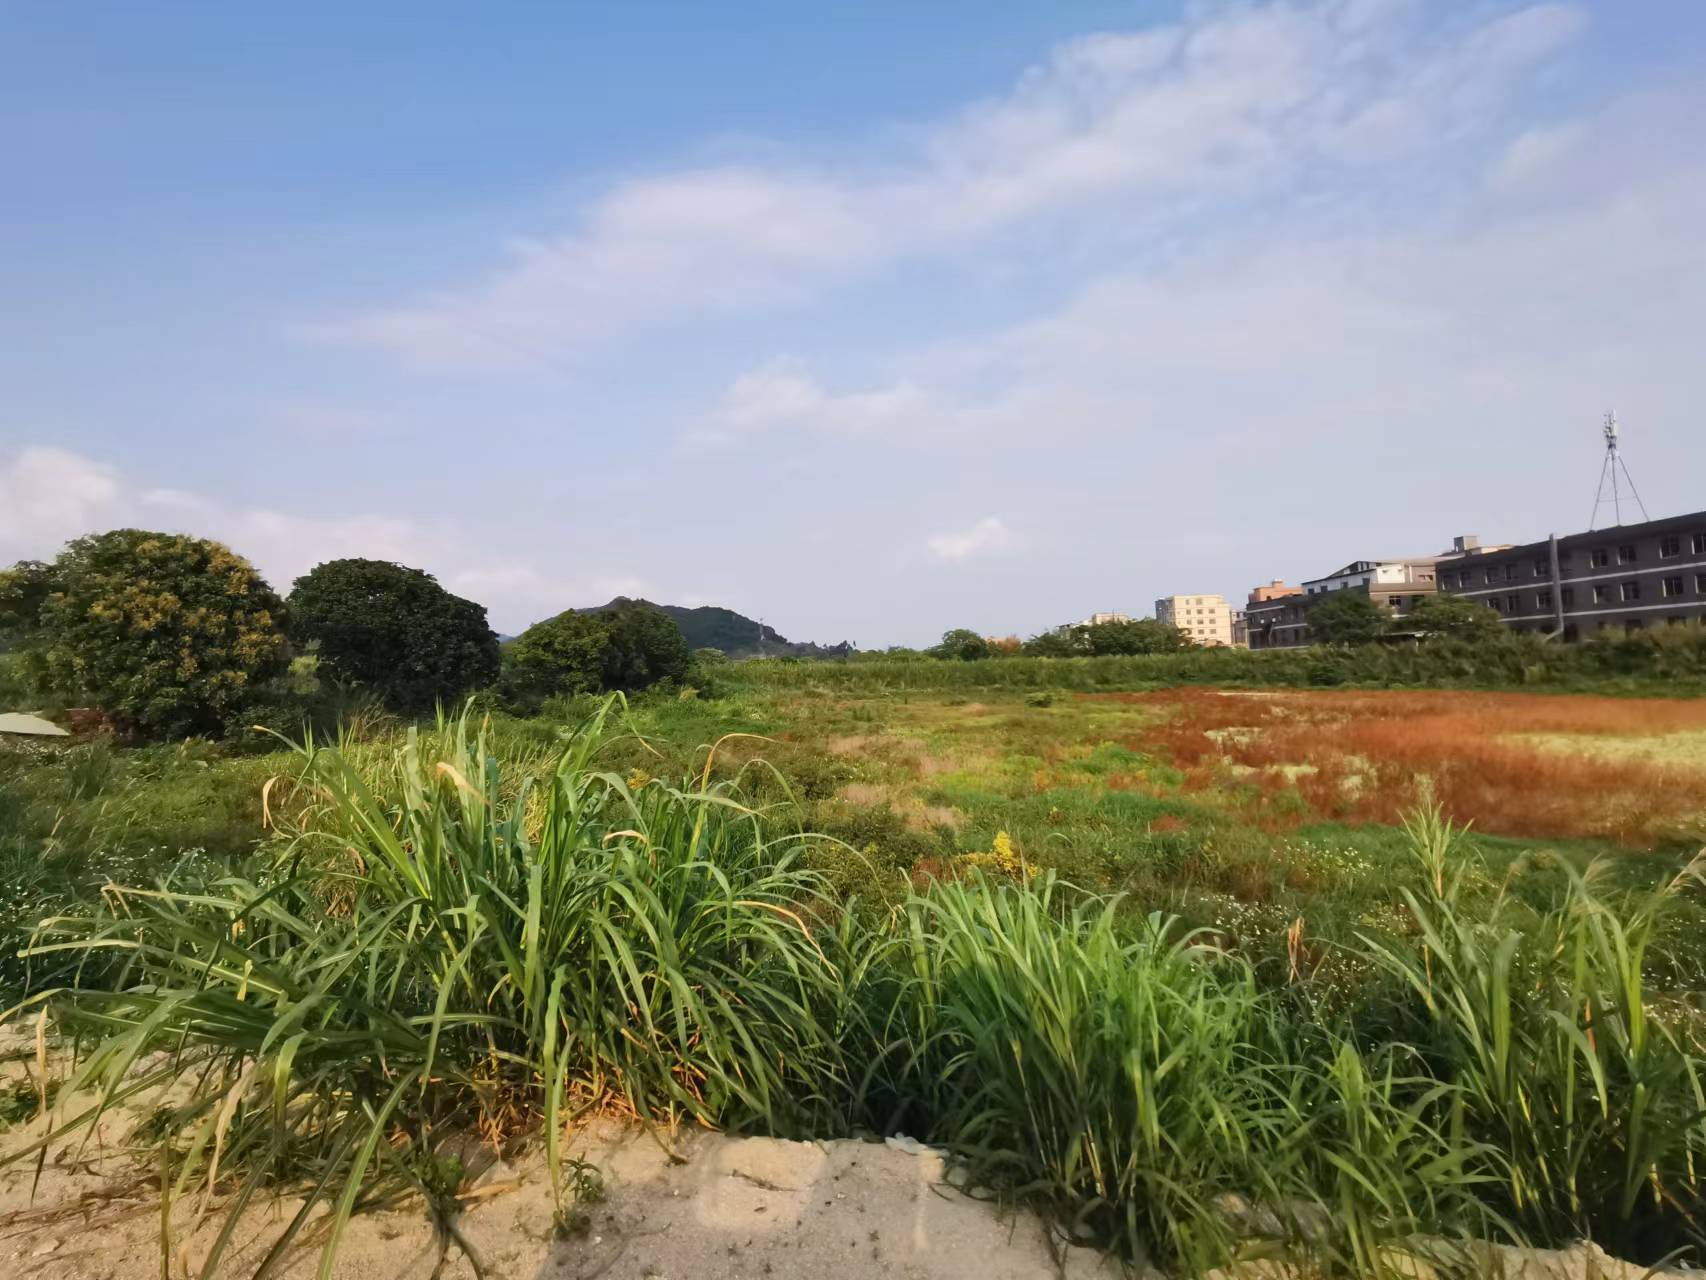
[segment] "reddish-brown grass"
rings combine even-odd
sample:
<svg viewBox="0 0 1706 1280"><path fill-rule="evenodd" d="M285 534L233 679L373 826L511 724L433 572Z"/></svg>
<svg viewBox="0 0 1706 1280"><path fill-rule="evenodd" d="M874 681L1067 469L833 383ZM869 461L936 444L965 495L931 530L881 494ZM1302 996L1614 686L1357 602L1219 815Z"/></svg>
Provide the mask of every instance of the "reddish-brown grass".
<svg viewBox="0 0 1706 1280"><path fill-rule="evenodd" d="M1235 772L1257 787L1256 809L1272 817L1286 810L1272 802L1281 794L1301 797L1310 815L1353 821L1394 822L1428 785L1453 819L1495 834L1548 837L1603 836L1636 847L1698 833L1706 802L1706 771L1697 766L1599 758L1524 741L1517 735L1600 735L1635 738L1706 729L1706 701L1446 691L1310 691L1250 698L1197 688L1151 693L1084 695L1146 705L1163 714L1130 744L1136 749L1164 754L1185 771L1188 790L1227 781Z"/></svg>

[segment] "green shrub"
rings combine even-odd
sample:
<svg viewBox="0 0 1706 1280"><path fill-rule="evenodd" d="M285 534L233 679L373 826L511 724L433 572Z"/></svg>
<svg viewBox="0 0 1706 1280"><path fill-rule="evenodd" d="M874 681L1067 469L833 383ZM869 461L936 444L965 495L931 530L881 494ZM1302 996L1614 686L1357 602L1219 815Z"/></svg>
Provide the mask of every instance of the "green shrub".
<svg viewBox="0 0 1706 1280"><path fill-rule="evenodd" d="M47 675L59 692L101 708L123 727L152 737L220 732L227 717L250 697L251 691L284 671L288 655L279 623L281 602L249 564L220 544L191 537L126 529L82 538L70 544L53 565L58 588L42 610Z"/></svg>
<svg viewBox="0 0 1706 1280"><path fill-rule="evenodd" d="M485 607L447 592L430 574L394 563L361 559L342 559L323 563L295 581L289 600L289 631L298 647L315 646L323 677L368 689L387 706L405 712L429 711L437 704L451 704L495 679L499 670L499 642L487 623Z"/></svg>

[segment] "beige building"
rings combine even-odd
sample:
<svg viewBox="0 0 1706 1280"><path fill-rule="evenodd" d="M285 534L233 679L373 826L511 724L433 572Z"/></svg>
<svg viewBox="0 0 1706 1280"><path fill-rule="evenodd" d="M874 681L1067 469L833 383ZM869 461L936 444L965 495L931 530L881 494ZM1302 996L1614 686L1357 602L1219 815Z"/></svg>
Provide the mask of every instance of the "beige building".
<svg viewBox="0 0 1706 1280"><path fill-rule="evenodd" d="M1233 613L1224 595L1214 595L1179 595L1158 599L1155 606L1155 619L1182 630L1195 644L1209 646L1229 646L1233 644Z"/></svg>

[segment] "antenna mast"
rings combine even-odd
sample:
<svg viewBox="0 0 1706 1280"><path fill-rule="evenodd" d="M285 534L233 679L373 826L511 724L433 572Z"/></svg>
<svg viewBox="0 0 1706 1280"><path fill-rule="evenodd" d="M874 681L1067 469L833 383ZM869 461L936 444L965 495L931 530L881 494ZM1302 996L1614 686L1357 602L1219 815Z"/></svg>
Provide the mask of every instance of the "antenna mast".
<svg viewBox="0 0 1706 1280"><path fill-rule="evenodd" d="M1599 512L1606 501L1608 486L1615 524L1621 526L1621 488L1626 485L1644 520L1650 519L1627 468L1620 455L1620 428L1614 411L1605 414L1602 429L1606 450L1589 529L1595 528Z"/></svg>

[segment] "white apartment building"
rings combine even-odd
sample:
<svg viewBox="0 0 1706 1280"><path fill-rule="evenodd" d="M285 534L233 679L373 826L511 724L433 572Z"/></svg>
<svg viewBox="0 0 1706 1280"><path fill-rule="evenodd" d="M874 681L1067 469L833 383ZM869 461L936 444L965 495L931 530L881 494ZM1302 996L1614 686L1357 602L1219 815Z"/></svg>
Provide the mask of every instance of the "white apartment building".
<svg viewBox="0 0 1706 1280"><path fill-rule="evenodd" d="M1233 612L1224 596L1217 594L1204 595L1178 595L1157 599L1155 606L1155 618L1182 631L1196 644L1208 646L1230 646L1233 642Z"/></svg>

